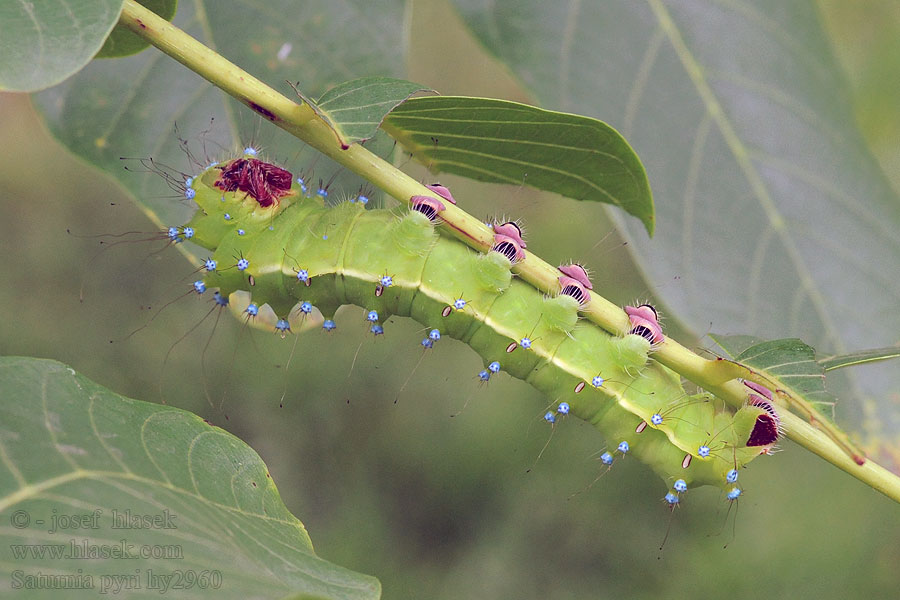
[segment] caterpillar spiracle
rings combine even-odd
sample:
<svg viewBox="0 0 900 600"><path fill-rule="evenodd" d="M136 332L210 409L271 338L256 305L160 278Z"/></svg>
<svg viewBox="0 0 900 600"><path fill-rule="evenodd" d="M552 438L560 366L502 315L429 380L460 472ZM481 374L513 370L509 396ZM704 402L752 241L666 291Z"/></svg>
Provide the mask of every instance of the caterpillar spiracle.
<svg viewBox="0 0 900 600"><path fill-rule="evenodd" d="M373 327L379 327L392 315L409 316L431 331L423 345L445 335L465 342L483 358L486 368L479 376L486 380L501 370L525 381L547 395L560 410L591 423L608 441L610 465L615 455L637 456L664 479L674 500L690 486L713 485L735 494L738 469L771 449L779 433L771 426L773 405L751 401L735 412L708 393L687 394L677 373L648 358L652 346L663 337L652 306L628 307L633 326L630 334L618 337L579 317L579 308L590 299L591 282L580 265L560 267L560 294L550 297L512 275L511 266L525 254L520 230L507 223L496 227L494 249L483 254L435 231L444 202L454 201L444 186L431 186L434 196L415 196L407 212L368 209L362 202L344 202L330 208L318 195L307 195L288 171L254 158L244 157L211 165L189 182L187 195L200 207L188 224L169 230L174 242L185 236L211 252L203 279L193 284L197 293L218 288L217 299L238 291L250 292L253 310L268 303L279 318L276 328L283 333L289 331L291 318L308 313L313 305L325 316L325 327L335 328L334 313L344 303L363 307Z"/></svg>

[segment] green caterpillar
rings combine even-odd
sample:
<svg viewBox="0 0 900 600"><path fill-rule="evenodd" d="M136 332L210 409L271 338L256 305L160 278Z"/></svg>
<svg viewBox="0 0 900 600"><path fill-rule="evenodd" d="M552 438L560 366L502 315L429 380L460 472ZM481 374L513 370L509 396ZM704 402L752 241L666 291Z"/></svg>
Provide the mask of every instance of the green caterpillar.
<svg viewBox="0 0 900 600"><path fill-rule="evenodd" d="M212 165L187 183L186 192L200 207L189 223L168 233L175 242L185 237L211 251L204 278L193 285L199 294L212 287L221 305L232 292L249 291L253 300L245 311L249 320L267 303L279 317L276 329L286 334L292 317L308 314L314 305L325 317L325 329L334 329L333 314L343 304L355 304L367 310L373 333L383 333L380 323L392 315L409 316L432 330L422 343L428 349L445 334L469 344L484 360L487 368L478 375L486 381L500 369L527 382L552 398L556 409L544 417L551 422L569 413L593 424L616 451L603 453L602 462L611 466L616 454L636 456L658 473L671 488L665 499L673 506L689 485L713 485L726 489L732 501L742 493L735 484L739 469L761 453L767 453L776 440L758 427L770 423L772 407L751 402L734 413L709 393L687 394L677 373L647 358L653 344L663 338L651 306L630 310L634 332L619 338L578 317L578 309L589 297L582 288L591 286L582 270L573 265L560 268L561 294L551 298L512 276L511 265L525 253L519 231L506 225L497 228L495 251L480 253L455 240L440 236L434 228L444 201L454 201L445 187L431 186L435 197L416 196L411 210L399 216L387 210L367 210L363 202L346 202L328 208L321 197L306 194L289 172L253 158L240 158Z"/></svg>

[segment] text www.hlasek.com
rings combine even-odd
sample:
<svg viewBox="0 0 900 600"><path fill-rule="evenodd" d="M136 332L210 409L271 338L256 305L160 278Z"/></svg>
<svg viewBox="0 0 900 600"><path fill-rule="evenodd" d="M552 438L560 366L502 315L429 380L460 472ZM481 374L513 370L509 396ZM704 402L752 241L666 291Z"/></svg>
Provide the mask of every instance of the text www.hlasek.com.
<svg viewBox="0 0 900 600"><path fill-rule="evenodd" d="M10 549L13 558L18 560L29 559L39 560L44 559L54 560L69 559L157 559L178 560L184 558L183 547L179 544L166 545L162 544L153 544L137 545L129 543L124 538L113 544L100 544L92 543L87 539L71 539L67 544L11 544Z"/></svg>

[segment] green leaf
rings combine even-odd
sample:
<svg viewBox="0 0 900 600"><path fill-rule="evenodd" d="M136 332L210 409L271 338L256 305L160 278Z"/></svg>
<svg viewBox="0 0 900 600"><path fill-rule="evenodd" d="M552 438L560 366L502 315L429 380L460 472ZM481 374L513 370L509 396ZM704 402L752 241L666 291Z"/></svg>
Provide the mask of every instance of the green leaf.
<svg viewBox="0 0 900 600"><path fill-rule="evenodd" d="M107 39L95 58L111 58L129 56L148 48L150 44L124 27L117 25ZM166 20L171 20L175 14L177 6L177 0L136 0L142 5Z"/></svg>
<svg viewBox="0 0 900 600"><path fill-rule="evenodd" d="M324 120L335 133L342 146L346 149L350 144L369 140L375 135L385 116L415 93L423 91L433 91L421 85L404 80L382 77L364 77L341 83L327 91L315 103L297 92L303 100Z"/></svg>
<svg viewBox="0 0 900 600"><path fill-rule="evenodd" d="M860 348L895 345L900 325L900 251L900 203L857 130L848 88L821 27L815 3L809 0L719 2L708 0L663 1L545 2L538 0L452 0L473 33L544 107L599 116L621 132L641 157L657 200L657 228L652 244L634 223L622 220L629 242L650 282L680 282L659 287L658 295L677 318L700 333L710 328L743 332L769 339L793 335L840 354ZM900 371L885 363L830 380L832 390L861 402L873 400L866 413L884 416L884 432L900 432L900 420L885 421L897 411L891 397L900 387ZM877 433L875 419L863 419L860 409L856 426L867 435Z"/></svg>
<svg viewBox="0 0 900 600"><path fill-rule="evenodd" d="M345 189L359 189L364 183L328 159L303 148L295 138L269 124L185 67L158 51L154 50L112 61L93 61L77 76L34 97L53 135L82 159L108 172L133 194L152 221L161 227L185 223L195 209L177 197L159 174L142 172L138 161L121 161L120 157L148 157L189 174L199 167L182 152L177 137L188 139L199 163L229 157L251 144L262 148L261 157L280 163L297 174L302 172ZM395 42L402 36L403 0L349 0L338 3L326 0L298 3L291 0L270 0L263 7L238 0L218 0L214 3L181 2L173 23L279 91L290 93L286 81L299 81L304 92L314 98L341 81L367 75L402 76L403 64L402 45ZM366 145L369 149L382 154L389 152L393 143L383 135ZM342 39L367 41L363 43L334 43ZM328 48L327 56L317 50Z"/></svg>
<svg viewBox="0 0 900 600"><path fill-rule="evenodd" d="M618 132L602 121L578 115L550 111L519 103L496 99L440 96L413 99L395 109L385 120L384 129L421 162L436 172L448 172L487 182L525 185L558 193L567 197L613 204L639 219L651 236L654 229L653 199L644 169L637 155Z"/></svg>
<svg viewBox="0 0 900 600"><path fill-rule="evenodd" d="M710 334L712 338L737 362L772 376L811 402L832 406L835 398L826 391L824 369L815 361L815 349L798 339L784 339L760 342L747 346L748 336L723 336Z"/></svg>
<svg viewBox="0 0 900 600"><path fill-rule="evenodd" d="M0 3L0 71L0 91L35 91L55 85L82 69L98 51L117 22L123 0L56 0L35 2L11 1Z"/></svg>
<svg viewBox="0 0 900 600"><path fill-rule="evenodd" d="M900 347L894 346L885 348L867 350L843 355L839 355L824 357L817 361L822 368L826 371L832 370L844 367L897 358L900 357Z"/></svg>
<svg viewBox="0 0 900 600"><path fill-rule="evenodd" d="M189 412L121 397L54 361L13 357L0 357L0 510L4 517L0 546L4 564L25 576L38 574L77 575L96 594L104 583L114 584L103 575L137 576L142 589L150 589L151 573L160 578L179 570L197 578L192 588L182 588L176 595L186 593L234 598L280 598L295 593L335 599L367 599L380 597L379 581L332 564L316 556L305 528L285 507L261 458L240 440ZM84 560L75 552L119 552L120 560ZM53 558L32 553L59 551L64 554Z"/></svg>
<svg viewBox="0 0 900 600"><path fill-rule="evenodd" d="M748 336L732 336L710 335L733 358L734 362L748 369L747 378L767 386L779 400L787 403L790 408L818 427L846 452L848 456L861 465L864 461L865 453L834 422L834 397L825 388L825 370L815 361L815 350L800 339L783 339L759 342L748 346L752 339Z"/></svg>

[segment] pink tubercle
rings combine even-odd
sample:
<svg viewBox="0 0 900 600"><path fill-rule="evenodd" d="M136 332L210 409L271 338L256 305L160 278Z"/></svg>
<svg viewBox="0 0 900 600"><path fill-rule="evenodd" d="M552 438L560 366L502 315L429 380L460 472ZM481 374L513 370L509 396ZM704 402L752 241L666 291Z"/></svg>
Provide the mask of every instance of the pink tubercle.
<svg viewBox="0 0 900 600"><path fill-rule="evenodd" d="M658 322L655 309L649 305L642 305L638 307L625 306L625 312L628 314L631 325L630 333L634 333L646 337L643 333L644 331L649 332L650 336L649 341L653 344L658 344L665 340L661 327Z"/></svg>
<svg viewBox="0 0 900 600"><path fill-rule="evenodd" d="M577 280L587 289L592 290L592 284L584 267L576 263L566 265L561 265L557 268L567 276Z"/></svg>
<svg viewBox="0 0 900 600"><path fill-rule="evenodd" d="M426 187L433 191L446 200L452 204L456 205L456 202L448 188L438 183L428 184L427 183Z"/></svg>
<svg viewBox="0 0 900 600"><path fill-rule="evenodd" d="M522 233L520 228L513 222L505 222L505 223L494 225L493 229L495 233L507 236L515 240L519 247L523 248L523 249L528 247L522 238Z"/></svg>

